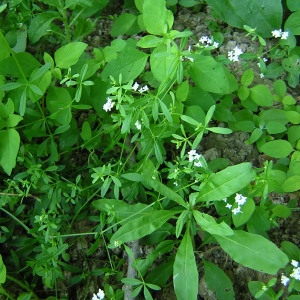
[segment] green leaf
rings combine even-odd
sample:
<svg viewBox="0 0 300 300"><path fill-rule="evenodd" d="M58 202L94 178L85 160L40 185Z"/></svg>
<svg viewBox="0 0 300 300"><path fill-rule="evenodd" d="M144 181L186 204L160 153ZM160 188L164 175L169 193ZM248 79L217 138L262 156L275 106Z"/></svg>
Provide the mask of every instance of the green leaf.
<svg viewBox="0 0 300 300"><path fill-rule="evenodd" d="M273 96L270 90L265 85L259 84L250 89L250 98L257 104L261 106L272 106L273 104Z"/></svg>
<svg viewBox="0 0 300 300"><path fill-rule="evenodd" d="M223 249L225 251L232 257L232 259L246 267L251 268L258 271L269 274L276 274L278 270L285 267L289 260L285 253L280 250L277 246L265 238L259 235L246 232L242 231L234 231L234 235L228 236L224 236L214 235L215 238Z"/></svg>
<svg viewBox="0 0 300 300"><path fill-rule="evenodd" d="M249 184L253 180L255 176L255 172L252 168L251 163L246 162L234 166L230 166L219 172L213 174L209 177L207 182L201 188L199 194L197 198L197 202L204 201L212 201L221 200L239 191Z"/></svg>
<svg viewBox="0 0 300 300"><path fill-rule="evenodd" d="M64 69L66 69L77 63L80 57L86 48L88 44L81 42L73 42L59 48L54 54L55 64L56 62L56 67Z"/></svg>
<svg viewBox="0 0 300 300"><path fill-rule="evenodd" d="M4 263L3 262L1 254L0 255L0 284L1 284L5 283L6 279L6 267Z"/></svg>
<svg viewBox="0 0 300 300"><path fill-rule="evenodd" d="M151 34L158 35L162 35L166 33L173 25L174 18L172 13L166 9L166 0L157 0L155 1L151 0L143 0L143 6L142 10L143 12L142 16L144 25L147 32Z"/></svg>
<svg viewBox="0 0 300 300"><path fill-rule="evenodd" d="M162 43L163 39L159 37L152 35L147 35L143 37L137 42L137 46L143 48L151 48L159 46Z"/></svg>
<svg viewBox="0 0 300 300"><path fill-rule="evenodd" d="M286 157L294 150L292 146L288 141L284 140L274 140L276 141L271 141L264 144L262 146L260 149L261 151L269 156L276 158L282 158Z"/></svg>
<svg viewBox="0 0 300 300"><path fill-rule="evenodd" d="M298 10L289 15L289 16L286 21L284 25L284 30L291 32L294 35L300 35L300 24L299 26L300 18L300 10Z"/></svg>
<svg viewBox="0 0 300 300"><path fill-rule="evenodd" d="M215 234L224 236L231 235L233 234L233 230L224 222L220 223L221 224L217 223L213 217L207 214L199 212L200 211L193 210L193 215L198 225L200 225L201 229L211 234Z"/></svg>
<svg viewBox="0 0 300 300"><path fill-rule="evenodd" d="M142 284L142 281L139 280L135 278L122 278L121 281L122 282L128 285L132 285L133 286Z"/></svg>
<svg viewBox="0 0 300 300"><path fill-rule="evenodd" d="M116 241L120 241L124 243L139 239L153 232L160 227L177 213L176 211L170 211L163 210L159 211L155 211L147 213L144 215L134 219L130 221L121 227L115 232L111 238L111 243L114 243Z"/></svg>
<svg viewBox="0 0 300 300"><path fill-rule="evenodd" d="M220 134L231 134L232 132L232 130L228 128L218 127L207 127L209 128L205 128L209 131Z"/></svg>
<svg viewBox="0 0 300 300"><path fill-rule="evenodd" d="M0 164L5 172L9 175L11 174L12 170L16 165L16 158L19 150L20 144L20 137L18 132L14 129L9 129L4 131L0 131Z"/></svg>
<svg viewBox="0 0 300 300"><path fill-rule="evenodd" d="M188 208L188 205L182 197L174 191L168 187L157 180L152 178L151 175L147 174L142 174L143 179L146 184L150 186L157 192L158 192L163 195L167 198L171 200L176 202L182 206L186 208Z"/></svg>
<svg viewBox="0 0 300 300"><path fill-rule="evenodd" d="M283 182L282 187L283 191L286 192L297 192L295 191L300 190L300 175L295 175L288 178Z"/></svg>
<svg viewBox="0 0 300 300"><path fill-rule="evenodd" d="M192 79L198 87L199 86L202 90L206 91L219 94L229 94L238 89L238 85L236 80L234 76L230 72L222 63L216 61L213 57L209 56L197 55L191 67L191 72L190 74Z"/></svg>
<svg viewBox="0 0 300 300"><path fill-rule="evenodd" d="M123 13L119 16L118 16L114 23L110 32L111 36L116 37L123 34L132 35L137 33L141 30L140 29L137 23L137 18L135 15L128 13Z"/></svg>
<svg viewBox="0 0 300 300"><path fill-rule="evenodd" d="M103 80L107 80L111 76L114 78L119 78L119 75L122 74L122 83L126 83L138 77L143 71L147 61L148 55L141 51L130 45L128 45L117 54L117 58L110 60L103 70L102 75Z"/></svg>
<svg viewBox="0 0 300 300"><path fill-rule="evenodd" d="M287 206L282 204L279 204L275 206L272 210L272 212L273 212L275 216L282 218L288 218L292 213L291 209Z"/></svg>
<svg viewBox="0 0 300 300"><path fill-rule="evenodd" d="M280 0L267 0L263 1L243 0L244 1L236 0L222 0L222 3L218 0L208 0L206 1L218 15L220 18L230 25L235 27L242 28L245 24L252 28L255 28L257 33L263 37L271 37L271 31L277 28L281 28L282 15L283 15L282 9L282 5Z"/></svg>
<svg viewBox="0 0 300 300"><path fill-rule="evenodd" d="M204 260L203 259L204 264L205 280L209 289L210 290L216 294L218 300L234 300L235 298L233 286L231 281L224 271L214 264L208 261Z"/></svg>
<svg viewBox="0 0 300 300"><path fill-rule="evenodd" d="M295 11L300 10L300 1L291 0L287 0L287 6L290 11Z"/></svg>
<svg viewBox="0 0 300 300"><path fill-rule="evenodd" d="M235 226L236 227L242 226L243 225L247 223L247 222L251 217L255 209L255 204L253 200L254 199L248 198L246 202L241 208L241 213L236 214L232 214L232 219ZM235 206L232 207L235 208Z"/></svg>
<svg viewBox="0 0 300 300"><path fill-rule="evenodd" d="M31 43L33 44L40 40L42 37L48 34L48 30L50 29L50 25L54 19L59 18L60 18L60 16L58 12L51 11L47 11L39 14L35 14L31 20L30 19L30 24L28 30L28 36Z"/></svg>
<svg viewBox="0 0 300 300"><path fill-rule="evenodd" d="M242 76L241 81L242 85L246 87L247 87L252 83L254 78L254 74L253 69L249 69L245 71Z"/></svg>
<svg viewBox="0 0 300 300"><path fill-rule="evenodd" d="M187 229L183 238L177 251L173 268L173 282L176 295L178 299L183 299L196 300L198 292L198 272L194 254L193 247L190 235Z"/></svg>

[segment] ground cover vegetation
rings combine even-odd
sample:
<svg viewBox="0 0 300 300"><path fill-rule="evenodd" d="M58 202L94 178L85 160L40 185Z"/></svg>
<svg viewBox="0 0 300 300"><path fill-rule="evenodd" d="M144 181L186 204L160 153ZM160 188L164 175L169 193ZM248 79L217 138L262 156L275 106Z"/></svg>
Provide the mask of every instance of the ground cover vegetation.
<svg viewBox="0 0 300 300"><path fill-rule="evenodd" d="M208 254L217 249L239 265L267 275L268 280L252 280L248 282L248 294L257 299L300 299L300 251L298 245L289 240L271 241L268 234L284 220L299 211L300 167L300 106L294 93L299 86L300 52L296 37L300 34L300 1L180 0L121 0L122 12L117 15L106 15L105 10L110 4L108 0L15 0L1 2L0 59L0 244L0 292L2 299L163 299L168 293L179 299L197 299L201 277L216 299L236 299L236 288L227 270L210 259ZM243 131L248 134L247 142L264 158L258 163L244 161L236 164L224 157L209 159L201 152L201 140L212 134L224 136ZM182 31L173 29L175 15L183 7L189 7L193 12L208 6L212 20L208 25L211 34L196 38L189 27ZM249 53L237 45L225 54L220 50L226 35L219 25L221 21L244 34L251 42L259 44L258 53ZM95 48L88 47L86 39L102 18L112 19L111 44ZM285 201L274 201L273 194L281 196Z"/></svg>

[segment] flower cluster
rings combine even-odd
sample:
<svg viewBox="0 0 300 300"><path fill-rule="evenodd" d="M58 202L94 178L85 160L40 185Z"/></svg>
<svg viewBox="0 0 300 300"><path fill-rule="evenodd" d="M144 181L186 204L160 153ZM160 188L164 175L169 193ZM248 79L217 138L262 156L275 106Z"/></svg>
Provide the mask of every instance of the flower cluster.
<svg viewBox="0 0 300 300"><path fill-rule="evenodd" d="M243 52L240 48L236 46L233 50L228 52L228 59L233 62L235 62L239 61L239 58L240 56Z"/></svg>
<svg viewBox="0 0 300 300"><path fill-rule="evenodd" d="M219 47L219 43L218 42L214 42L212 39L207 36L202 36L199 40L199 41L204 47L208 47L213 46L211 47L217 48Z"/></svg>
<svg viewBox="0 0 300 300"><path fill-rule="evenodd" d="M139 88L140 85L139 85L136 81L132 87L133 90L135 91L139 90L137 91L141 93L148 91L149 89L147 85L146 85L143 87Z"/></svg>
<svg viewBox="0 0 300 300"><path fill-rule="evenodd" d="M231 209L232 213L235 215L239 213L242 213L241 208L246 202L247 201L247 197L245 197L241 194L239 194L237 193L235 197L235 202L237 205L237 207L233 208L232 209L233 205L228 203L227 202L227 198L224 198L223 201L225 201L227 203L225 207L229 209Z"/></svg>
<svg viewBox="0 0 300 300"><path fill-rule="evenodd" d="M289 34L290 33L286 31L282 31L281 29L277 30L274 30L271 32L273 37L278 38L282 38L280 39L286 40L288 38Z"/></svg>
<svg viewBox="0 0 300 300"><path fill-rule="evenodd" d="M106 112L111 111L111 110L113 107L115 103L114 103L110 97L109 98L108 96L107 101L103 106L103 108Z"/></svg>
<svg viewBox="0 0 300 300"><path fill-rule="evenodd" d="M188 153L189 157L189 161L192 162L194 162L194 165L197 167L202 167L202 163L199 161L201 157L201 155L196 152L198 151L194 150L190 150Z"/></svg>
<svg viewBox="0 0 300 300"><path fill-rule="evenodd" d="M105 295L104 291L100 289L99 289L97 294L94 293L92 299L93 300L100 300L104 299Z"/></svg>
<svg viewBox="0 0 300 300"><path fill-rule="evenodd" d="M300 269L299 262L295 260L292 260L291 263L292 266L294 267L290 275L290 278L288 277L284 274L282 274L281 279L281 283L286 286L287 286L291 278L293 278L297 280L300 280Z"/></svg>

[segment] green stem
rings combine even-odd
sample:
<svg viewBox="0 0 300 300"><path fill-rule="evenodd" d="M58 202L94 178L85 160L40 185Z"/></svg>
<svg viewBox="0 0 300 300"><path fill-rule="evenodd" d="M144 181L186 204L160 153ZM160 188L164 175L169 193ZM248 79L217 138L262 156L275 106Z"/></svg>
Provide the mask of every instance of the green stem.
<svg viewBox="0 0 300 300"><path fill-rule="evenodd" d="M35 237L37 236L31 233L31 229L25 225L22 221L12 214L3 208L0 208L0 210L7 214L8 215L19 224L26 230L28 234L30 234L34 237Z"/></svg>

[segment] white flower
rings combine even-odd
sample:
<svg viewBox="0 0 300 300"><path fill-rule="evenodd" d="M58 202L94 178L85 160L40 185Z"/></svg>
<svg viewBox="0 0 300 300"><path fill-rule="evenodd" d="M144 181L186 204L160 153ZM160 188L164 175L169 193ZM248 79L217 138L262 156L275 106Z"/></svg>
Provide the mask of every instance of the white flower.
<svg viewBox="0 0 300 300"><path fill-rule="evenodd" d="M199 161L195 162L194 161L194 165L197 167L202 167L203 166L201 162ZM199 156L200 156L200 155L199 154Z"/></svg>
<svg viewBox="0 0 300 300"><path fill-rule="evenodd" d="M93 300L100 300L104 299L105 295L104 291L100 289L99 289L97 294L94 293L92 299Z"/></svg>
<svg viewBox="0 0 300 300"><path fill-rule="evenodd" d="M196 151L197 150L190 150L188 153L189 157L189 161L191 162L195 160L199 160L200 156Z"/></svg>
<svg viewBox="0 0 300 300"><path fill-rule="evenodd" d="M296 279L296 280L300 280L300 267L297 267L296 269L295 267L290 275L292 277Z"/></svg>
<svg viewBox="0 0 300 300"><path fill-rule="evenodd" d="M113 109L114 103L113 101L112 103L112 99L108 97L107 100L107 101L103 106L103 108L106 112L111 111L112 107Z"/></svg>
<svg viewBox="0 0 300 300"><path fill-rule="evenodd" d="M173 184L176 186L178 186L178 182L176 180Z"/></svg>
<svg viewBox="0 0 300 300"><path fill-rule="evenodd" d="M299 262L295 260L292 260L291 263L291 265L297 268L299 264Z"/></svg>
<svg viewBox="0 0 300 300"><path fill-rule="evenodd" d="M188 57L186 58L192 62L194 62L194 58Z"/></svg>
<svg viewBox="0 0 300 300"><path fill-rule="evenodd" d="M225 207L229 209L232 209L232 205L228 203L227 203Z"/></svg>
<svg viewBox="0 0 300 300"><path fill-rule="evenodd" d="M288 282L289 284L290 279L286 276L283 274L282 273L281 279L281 283L285 286L287 286Z"/></svg>
<svg viewBox="0 0 300 300"><path fill-rule="evenodd" d="M277 38L281 37L282 33L282 30L280 29L278 30L274 30L271 32L273 36L273 37Z"/></svg>
<svg viewBox="0 0 300 300"><path fill-rule="evenodd" d="M240 205L244 205L246 203L247 197L245 197L242 195L237 193L235 197L235 201L240 207Z"/></svg>
<svg viewBox="0 0 300 300"><path fill-rule="evenodd" d="M260 73L260 78L264 78L265 77L263 73Z"/></svg>
<svg viewBox="0 0 300 300"><path fill-rule="evenodd" d="M232 209L232 213L235 215L239 213L242 213L241 208L239 205L237 208Z"/></svg>
<svg viewBox="0 0 300 300"><path fill-rule="evenodd" d="M199 42L203 44L208 42L209 39L208 36L202 36L199 40Z"/></svg>
<svg viewBox="0 0 300 300"><path fill-rule="evenodd" d="M219 43L217 42L213 42L213 45L211 45L215 48L218 48L219 47Z"/></svg>
<svg viewBox="0 0 300 300"><path fill-rule="evenodd" d="M266 62L269 60L267 58L263 58L263 61Z"/></svg>
<svg viewBox="0 0 300 300"><path fill-rule="evenodd" d="M139 89L138 91L141 93L148 91L149 89L147 85L145 85L145 86Z"/></svg>
<svg viewBox="0 0 300 300"><path fill-rule="evenodd" d="M139 130L141 130L141 124L138 119L135 123L136 128Z"/></svg>
<svg viewBox="0 0 300 300"><path fill-rule="evenodd" d="M228 52L228 59L231 61L235 62L239 61L239 56L244 52L241 49L236 46L233 50Z"/></svg>
<svg viewBox="0 0 300 300"><path fill-rule="evenodd" d="M281 39L286 40L288 38L289 34L289 32L282 32Z"/></svg>
<svg viewBox="0 0 300 300"><path fill-rule="evenodd" d="M136 91L137 91L137 90L139 86L139 85L136 81L132 87L133 90Z"/></svg>

